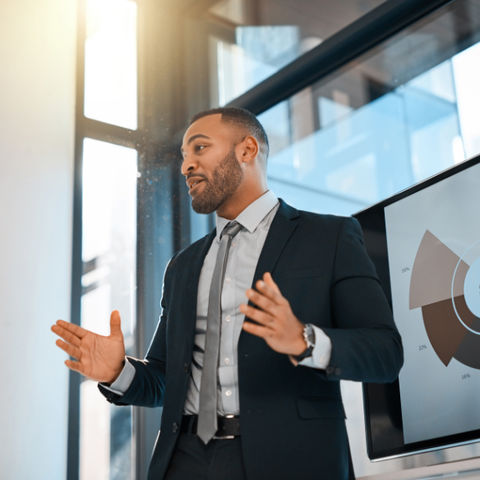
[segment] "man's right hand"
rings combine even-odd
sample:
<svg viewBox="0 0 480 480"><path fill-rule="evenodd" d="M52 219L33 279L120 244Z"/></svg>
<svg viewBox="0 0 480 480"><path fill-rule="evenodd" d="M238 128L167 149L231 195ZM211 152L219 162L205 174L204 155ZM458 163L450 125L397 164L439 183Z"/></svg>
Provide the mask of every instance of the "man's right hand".
<svg viewBox="0 0 480 480"><path fill-rule="evenodd" d="M76 371L91 379L99 382L112 383L118 376L124 367L125 351L123 335L121 329L121 321L119 312L115 310L111 313L110 322L110 336L99 335L71 323L59 320L50 329L64 340L56 340L56 345L77 361L65 360L66 366L72 370Z"/></svg>

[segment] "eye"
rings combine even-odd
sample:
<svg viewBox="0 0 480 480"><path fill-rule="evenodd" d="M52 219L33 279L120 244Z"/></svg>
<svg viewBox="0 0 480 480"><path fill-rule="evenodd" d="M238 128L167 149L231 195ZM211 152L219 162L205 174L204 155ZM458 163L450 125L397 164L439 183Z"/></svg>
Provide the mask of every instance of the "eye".
<svg viewBox="0 0 480 480"><path fill-rule="evenodd" d="M199 153L203 151L207 146L203 144L196 144L194 147L194 151L197 153Z"/></svg>

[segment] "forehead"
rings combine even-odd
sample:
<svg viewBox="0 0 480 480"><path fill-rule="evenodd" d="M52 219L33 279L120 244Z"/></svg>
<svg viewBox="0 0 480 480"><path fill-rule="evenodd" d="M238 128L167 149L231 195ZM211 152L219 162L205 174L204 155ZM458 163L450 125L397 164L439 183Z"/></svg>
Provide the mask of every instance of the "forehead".
<svg viewBox="0 0 480 480"><path fill-rule="evenodd" d="M205 138L206 137L213 140L215 139L231 141L237 134L238 136L239 127L229 122L222 121L221 114L213 114L202 117L191 124L186 131L183 137L183 144L182 148L186 147L188 143L198 136Z"/></svg>

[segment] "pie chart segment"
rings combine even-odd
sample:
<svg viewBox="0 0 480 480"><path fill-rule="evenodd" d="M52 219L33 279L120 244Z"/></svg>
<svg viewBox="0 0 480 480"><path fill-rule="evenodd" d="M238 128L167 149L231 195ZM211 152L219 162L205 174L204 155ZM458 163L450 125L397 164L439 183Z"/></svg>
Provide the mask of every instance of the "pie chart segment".
<svg viewBox="0 0 480 480"><path fill-rule="evenodd" d="M451 299L445 300L421 307L425 327L428 338L437 355L444 365L447 366L457 351L468 331L459 322L453 309Z"/></svg>
<svg viewBox="0 0 480 480"><path fill-rule="evenodd" d="M464 285L465 299L469 310L473 312L476 316L480 317L480 258L477 258L473 263L468 271L464 281Z"/></svg>
<svg viewBox="0 0 480 480"><path fill-rule="evenodd" d="M479 346L480 341L479 336L472 333L468 332L465 336L459 347L455 353L455 358L462 363L476 369L480 369L480 344ZM472 325L472 328L477 331L480 331L480 319L476 318Z"/></svg>
<svg viewBox="0 0 480 480"><path fill-rule="evenodd" d="M480 242L467 249L462 256L457 255L427 229L422 239L416 255L410 281L410 309L421 308L425 329L431 345L441 362L447 367L453 358L466 365L476 369L480 369L480 251Z"/></svg>
<svg viewBox="0 0 480 480"><path fill-rule="evenodd" d="M457 255L434 235L428 230L426 230L419 247L416 255L412 272L410 284L410 292L409 297L410 309L421 307L452 298L452 279L456 269L456 279L453 293L454 297L463 295L463 285L469 266Z"/></svg>
<svg viewBox="0 0 480 480"><path fill-rule="evenodd" d="M447 366L452 358L457 358L457 354L466 337L470 336L477 337L469 331L459 322L452 305L451 298L443 301L422 306L422 310L423 320L428 338L435 352L444 365ZM478 320L468 308L465 302L465 298L462 295L454 299L457 306L457 310L464 320L466 324L473 328Z"/></svg>

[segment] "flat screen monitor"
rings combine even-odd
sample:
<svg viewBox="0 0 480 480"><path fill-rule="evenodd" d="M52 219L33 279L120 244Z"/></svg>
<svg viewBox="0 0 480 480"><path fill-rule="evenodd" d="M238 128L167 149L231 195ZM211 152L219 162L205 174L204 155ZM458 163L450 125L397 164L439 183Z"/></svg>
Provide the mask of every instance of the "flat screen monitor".
<svg viewBox="0 0 480 480"><path fill-rule="evenodd" d="M368 455L373 460L405 455L473 442L480 440L480 156L441 173L355 215L363 228L366 248L375 265L393 312L394 319L403 341L405 362L397 381L391 384L364 384L363 389Z"/></svg>

